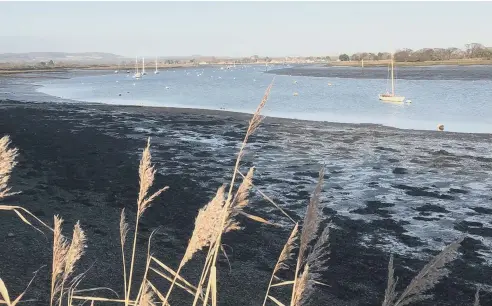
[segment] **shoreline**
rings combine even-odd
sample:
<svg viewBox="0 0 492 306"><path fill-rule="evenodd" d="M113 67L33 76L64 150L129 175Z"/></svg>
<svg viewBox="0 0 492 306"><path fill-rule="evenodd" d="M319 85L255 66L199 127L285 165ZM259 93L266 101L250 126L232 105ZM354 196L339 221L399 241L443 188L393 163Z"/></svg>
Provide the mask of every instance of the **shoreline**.
<svg viewBox="0 0 492 306"><path fill-rule="evenodd" d="M110 64L108 65L100 64L102 65L79 65L37 69L27 68L20 68L6 69L0 66L0 76L27 73L31 73L68 72L73 70L96 71L100 70L102 71L129 70L131 71L136 67L132 66L119 66ZM395 67L421 67L444 66L454 66L458 67L465 66L487 66L492 65L492 60L446 60L442 61L407 62L394 62ZM281 62L269 63L273 65L281 65L283 64L301 66L317 66L321 65L324 67L361 67L361 61L332 61L328 62ZM174 64L158 65L158 69L168 70L169 69L194 68L231 66L234 63L208 63L206 64ZM386 67L391 62L388 60L380 60L376 61L364 61L364 67ZM263 66L269 62L258 62L254 63L236 64L239 66L244 65ZM156 67L152 65L147 65L146 68L153 69Z"/></svg>
<svg viewBox="0 0 492 306"><path fill-rule="evenodd" d="M12 100L8 99L6 100L0 100L0 107L37 106L48 106L87 107L94 107L106 111L123 111L140 112L143 114L158 114L167 113L187 115L201 115L211 117L227 117L247 121L251 118L252 113L243 112L237 111L195 108L156 106L112 104L80 101L66 102L44 102L24 101ZM492 133L440 131L438 130L410 129L399 128L381 124L371 123L361 123L339 122L299 119L270 116L265 116L264 122L271 124L277 124L279 125L292 123L299 124L308 124L323 125L330 128L353 129L364 129L368 128L377 131L382 131L426 135L449 135L449 137L458 137L465 136L489 138Z"/></svg>
<svg viewBox="0 0 492 306"><path fill-rule="evenodd" d="M32 79L40 80L54 78L62 78L69 79L78 76L105 74L112 74L111 70L94 70L81 70L63 71L58 74L57 72L49 73L42 73L38 76L26 75L27 84L35 95L43 96L45 101L40 103L60 103L75 104L98 105L105 105L119 107L143 107L156 110L161 109L166 110L175 109L179 112L187 112L197 114L201 113L212 114L222 113L226 114L237 114L243 116L250 116L252 112L218 109L183 107L154 106L119 104L112 104L101 102L91 102L61 98L40 92L36 89L41 85L37 85ZM489 135L491 132L470 132L446 131L446 124L444 132L434 129L403 128L386 125L379 123L371 123L363 122L359 123L351 122L323 121L325 120L305 119L293 118L278 116L268 116L269 120L276 120L279 122L291 121L306 122L304 123L313 122L350 128L355 127L368 127L372 126L391 130L439 133L450 133L468 135ZM282 75L284 70L288 72L289 68L269 71L265 73ZM39 103L35 97L26 102ZM8 99L14 101L22 101L18 99ZM13 80L18 76L11 76ZM25 76L18 75L20 78ZM54 102L51 100L59 100Z"/></svg>
<svg viewBox="0 0 492 306"><path fill-rule="evenodd" d="M215 109L160 106L132 105L124 104L110 104L99 102L90 102L74 100L71 102L47 102L21 101L8 99L6 100L0 100L0 105L9 106L18 106L24 104L31 105L49 105L80 106L96 106L102 109L119 109L123 110L127 109L133 111L141 109L143 112L164 113L173 113L199 115L212 116L217 117L224 116L233 117L244 120L249 120L253 113L237 111ZM278 124L293 122L301 124L306 123L320 124L332 127L346 128L350 129L357 128L372 128L376 130L382 130L425 134L430 133L458 135L483 136L490 136L492 133L468 132L442 131L434 130L399 128L375 123L361 123L341 122L317 120L311 120L271 116L265 116L264 120L269 123Z"/></svg>

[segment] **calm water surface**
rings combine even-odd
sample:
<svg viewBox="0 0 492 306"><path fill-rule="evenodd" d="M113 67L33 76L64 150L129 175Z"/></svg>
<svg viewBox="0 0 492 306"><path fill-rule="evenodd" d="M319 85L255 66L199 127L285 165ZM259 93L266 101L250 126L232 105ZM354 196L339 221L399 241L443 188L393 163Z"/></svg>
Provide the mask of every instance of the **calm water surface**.
<svg viewBox="0 0 492 306"><path fill-rule="evenodd" d="M439 123L444 124L446 131L492 133L492 66L402 68L397 73L401 78L396 81L397 93L406 97L411 103L397 104L378 101L378 94L387 90L391 86L385 77L387 68L353 68L349 67L313 68L297 68L293 70L279 70L279 75L265 73L265 67L252 67L239 67L229 70L216 67L165 70L156 75L148 68L148 74L139 80L132 79L131 74L124 73L76 77L69 79L57 79L39 83L39 92L66 99L113 104L177 107L225 110L250 113L254 111L269 84L275 76L275 83L264 115L277 117L321 121L352 123L371 123L406 129L434 130ZM316 76L304 76L301 69L316 69Z"/></svg>

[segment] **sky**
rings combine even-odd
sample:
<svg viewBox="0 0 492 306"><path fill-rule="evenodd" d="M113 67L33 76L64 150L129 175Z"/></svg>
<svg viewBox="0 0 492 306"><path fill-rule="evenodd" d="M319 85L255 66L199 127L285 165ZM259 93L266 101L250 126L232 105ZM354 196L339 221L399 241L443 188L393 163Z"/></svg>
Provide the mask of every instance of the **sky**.
<svg viewBox="0 0 492 306"><path fill-rule="evenodd" d="M392 52L399 48L450 47L464 48L465 43L478 42L492 48L492 2L282 2L46 2L22 2L0 1L0 53L19 52L107 52L127 56L175 56L206 55L239 57L257 54L261 56L316 56L363 52Z"/></svg>

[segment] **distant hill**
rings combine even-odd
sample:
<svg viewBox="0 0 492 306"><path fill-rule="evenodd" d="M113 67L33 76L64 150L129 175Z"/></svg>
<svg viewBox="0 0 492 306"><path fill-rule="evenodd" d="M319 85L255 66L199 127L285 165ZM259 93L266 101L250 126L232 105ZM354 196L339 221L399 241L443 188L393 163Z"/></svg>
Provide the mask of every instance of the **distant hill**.
<svg viewBox="0 0 492 306"><path fill-rule="evenodd" d="M100 52L67 53L63 52L29 52L27 53L6 53L0 54L0 63L29 63L48 62L52 60L55 62L63 62L84 63L88 64L107 63L119 63L124 57L116 54Z"/></svg>

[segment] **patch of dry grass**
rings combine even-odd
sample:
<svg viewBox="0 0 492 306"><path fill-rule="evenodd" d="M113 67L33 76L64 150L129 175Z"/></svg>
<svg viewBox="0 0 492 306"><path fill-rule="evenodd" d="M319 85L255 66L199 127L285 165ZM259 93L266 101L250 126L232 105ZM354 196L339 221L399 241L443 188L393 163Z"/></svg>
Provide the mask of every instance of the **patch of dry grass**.
<svg viewBox="0 0 492 306"><path fill-rule="evenodd" d="M102 288L79 290L75 289L82 280L82 274L72 277L76 269L76 264L84 253L86 238L79 222L75 224L71 240L62 234L62 217L54 216L53 228L22 207L13 205L0 205L0 210L15 212L20 219L43 233L42 228L53 234L50 305L72 305L74 301L95 305L100 302L111 302L117 304L145 306L156 305L169 305L168 301L175 288L186 291L193 300L192 306L199 304L217 306L220 299L217 283L220 276L216 263L220 252L224 252L221 241L224 234L241 229L237 216L241 215L271 227L271 222L245 211L249 203L249 194L254 188L266 199L284 214L294 225L274 267L262 306L271 303L281 306L289 304L293 306L307 305L316 286L323 285L320 281L320 273L326 270L329 252L330 223L320 232L323 219L321 209L321 195L324 183L324 167L320 169L318 182L307 206L307 211L302 223L297 222L263 192L253 185L254 167L250 168L245 176L240 171L242 158L250 136L257 130L263 119L261 112L267 101L273 85L272 81L251 120L238 153L229 184L220 186L215 195L198 213L188 245L176 270L170 267L150 254L151 237L149 238L144 276L140 284L134 284L135 255L138 250L136 242L139 229L139 220L155 199L169 187L164 187L150 194L153 185L156 171L152 163L149 138L143 151L138 171L139 175L139 192L137 196L135 223L129 270L125 250L125 245L130 231L124 209L121 213L119 227L123 269L123 299L113 299L95 295L80 295L84 292L95 291ZM462 238L448 246L422 269L401 294L397 294L396 287L398 280L394 278L393 256L390 257L388 268L388 282L382 306L402 306L431 297L427 293L443 277L447 276L449 272L444 266L454 259ZM0 139L0 201L12 193L8 185L11 173L16 163L17 150L10 147L10 139L6 136ZM180 270L202 250L207 252L198 284L194 285L180 275ZM22 300L26 290L12 300L4 282L0 278L0 304L14 306ZM165 294L151 282L147 278L149 271L169 282L169 287ZM289 302L283 302L271 293L278 287L291 287L291 296ZM294 268L293 280L280 279L277 274L281 270ZM138 296L131 296L131 286L138 286ZM238 176L243 178L236 191L234 187ZM479 292L477 288L474 305L479 305ZM28 218L32 219L41 224L41 228L34 226Z"/></svg>

